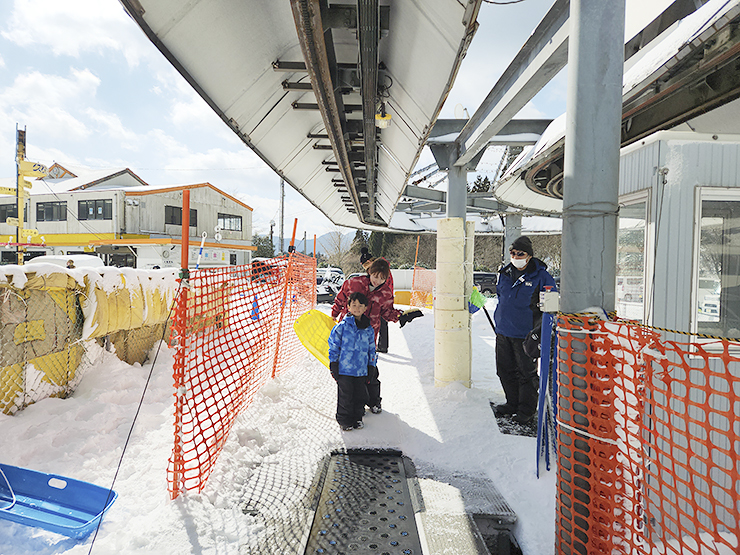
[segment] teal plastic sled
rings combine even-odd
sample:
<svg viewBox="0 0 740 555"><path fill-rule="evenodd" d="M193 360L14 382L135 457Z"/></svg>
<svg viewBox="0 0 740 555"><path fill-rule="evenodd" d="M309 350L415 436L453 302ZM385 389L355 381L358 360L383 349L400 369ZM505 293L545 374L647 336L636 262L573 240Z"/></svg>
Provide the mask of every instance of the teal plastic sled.
<svg viewBox="0 0 740 555"><path fill-rule="evenodd" d="M41 528L70 537L80 539L89 535L98 525L103 515L111 506L117 497L116 491L89 483L57 475L44 473L0 463L0 518L27 525Z"/></svg>

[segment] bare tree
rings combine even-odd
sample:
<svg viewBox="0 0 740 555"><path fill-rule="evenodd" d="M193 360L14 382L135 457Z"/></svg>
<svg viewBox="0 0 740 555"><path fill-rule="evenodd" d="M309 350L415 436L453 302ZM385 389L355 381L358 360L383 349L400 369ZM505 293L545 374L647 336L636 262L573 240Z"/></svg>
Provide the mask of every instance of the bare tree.
<svg viewBox="0 0 740 555"><path fill-rule="evenodd" d="M341 268L346 274L352 272L352 262L350 254L350 246L340 231L338 229L327 234L327 238L322 242L321 247L325 251L328 262L330 266Z"/></svg>

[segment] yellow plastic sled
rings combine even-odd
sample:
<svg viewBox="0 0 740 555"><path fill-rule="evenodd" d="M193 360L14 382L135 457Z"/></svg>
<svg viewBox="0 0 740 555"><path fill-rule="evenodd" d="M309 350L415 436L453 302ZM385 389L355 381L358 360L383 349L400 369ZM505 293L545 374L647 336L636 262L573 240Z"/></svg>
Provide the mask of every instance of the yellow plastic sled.
<svg viewBox="0 0 740 555"><path fill-rule="evenodd" d="M295 321L293 325L296 335L307 350L321 362L324 366L329 367L328 341L332 329L336 323L330 316L323 312L314 309L307 312L302 315Z"/></svg>

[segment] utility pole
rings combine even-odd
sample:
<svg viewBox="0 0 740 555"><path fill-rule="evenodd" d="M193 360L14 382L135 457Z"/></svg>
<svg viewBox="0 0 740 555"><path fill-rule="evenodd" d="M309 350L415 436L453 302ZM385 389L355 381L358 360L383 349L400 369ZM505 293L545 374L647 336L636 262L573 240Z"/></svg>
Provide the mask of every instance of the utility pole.
<svg viewBox="0 0 740 555"><path fill-rule="evenodd" d="M272 220L270 222L270 240L271 252L271 256L275 256L274 242L273 238L275 222L276 221Z"/></svg>
<svg viewBox="0 0 740 555"><path fill-rule="evenodd" d="M303 254L306 255L307 251L306 252L306 247L307 235L305 230L304 229L303 246Z"/></svg>
<svg viewBox="0 0 740 555"><path fill-rule="evenodd" d="M285 179L281 178L280 183L280 214L279 241L280 239L278 252L282 254L284 247L284 180Z"/></svg>

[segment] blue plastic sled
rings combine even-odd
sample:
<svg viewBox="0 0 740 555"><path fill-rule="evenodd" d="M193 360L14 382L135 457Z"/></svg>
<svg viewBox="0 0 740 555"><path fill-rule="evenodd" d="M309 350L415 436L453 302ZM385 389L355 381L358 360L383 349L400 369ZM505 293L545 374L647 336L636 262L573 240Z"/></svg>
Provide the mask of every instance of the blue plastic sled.
<svg viewBox="0 0 740 555"><path fill-rule="evenodd" d="M27 525L41 528L70 537L80 539L89 535L97 526L104 513L109 509L117 497L115 491L88 483L53 474L48 474L0 463L0 518Z"/></svg>

